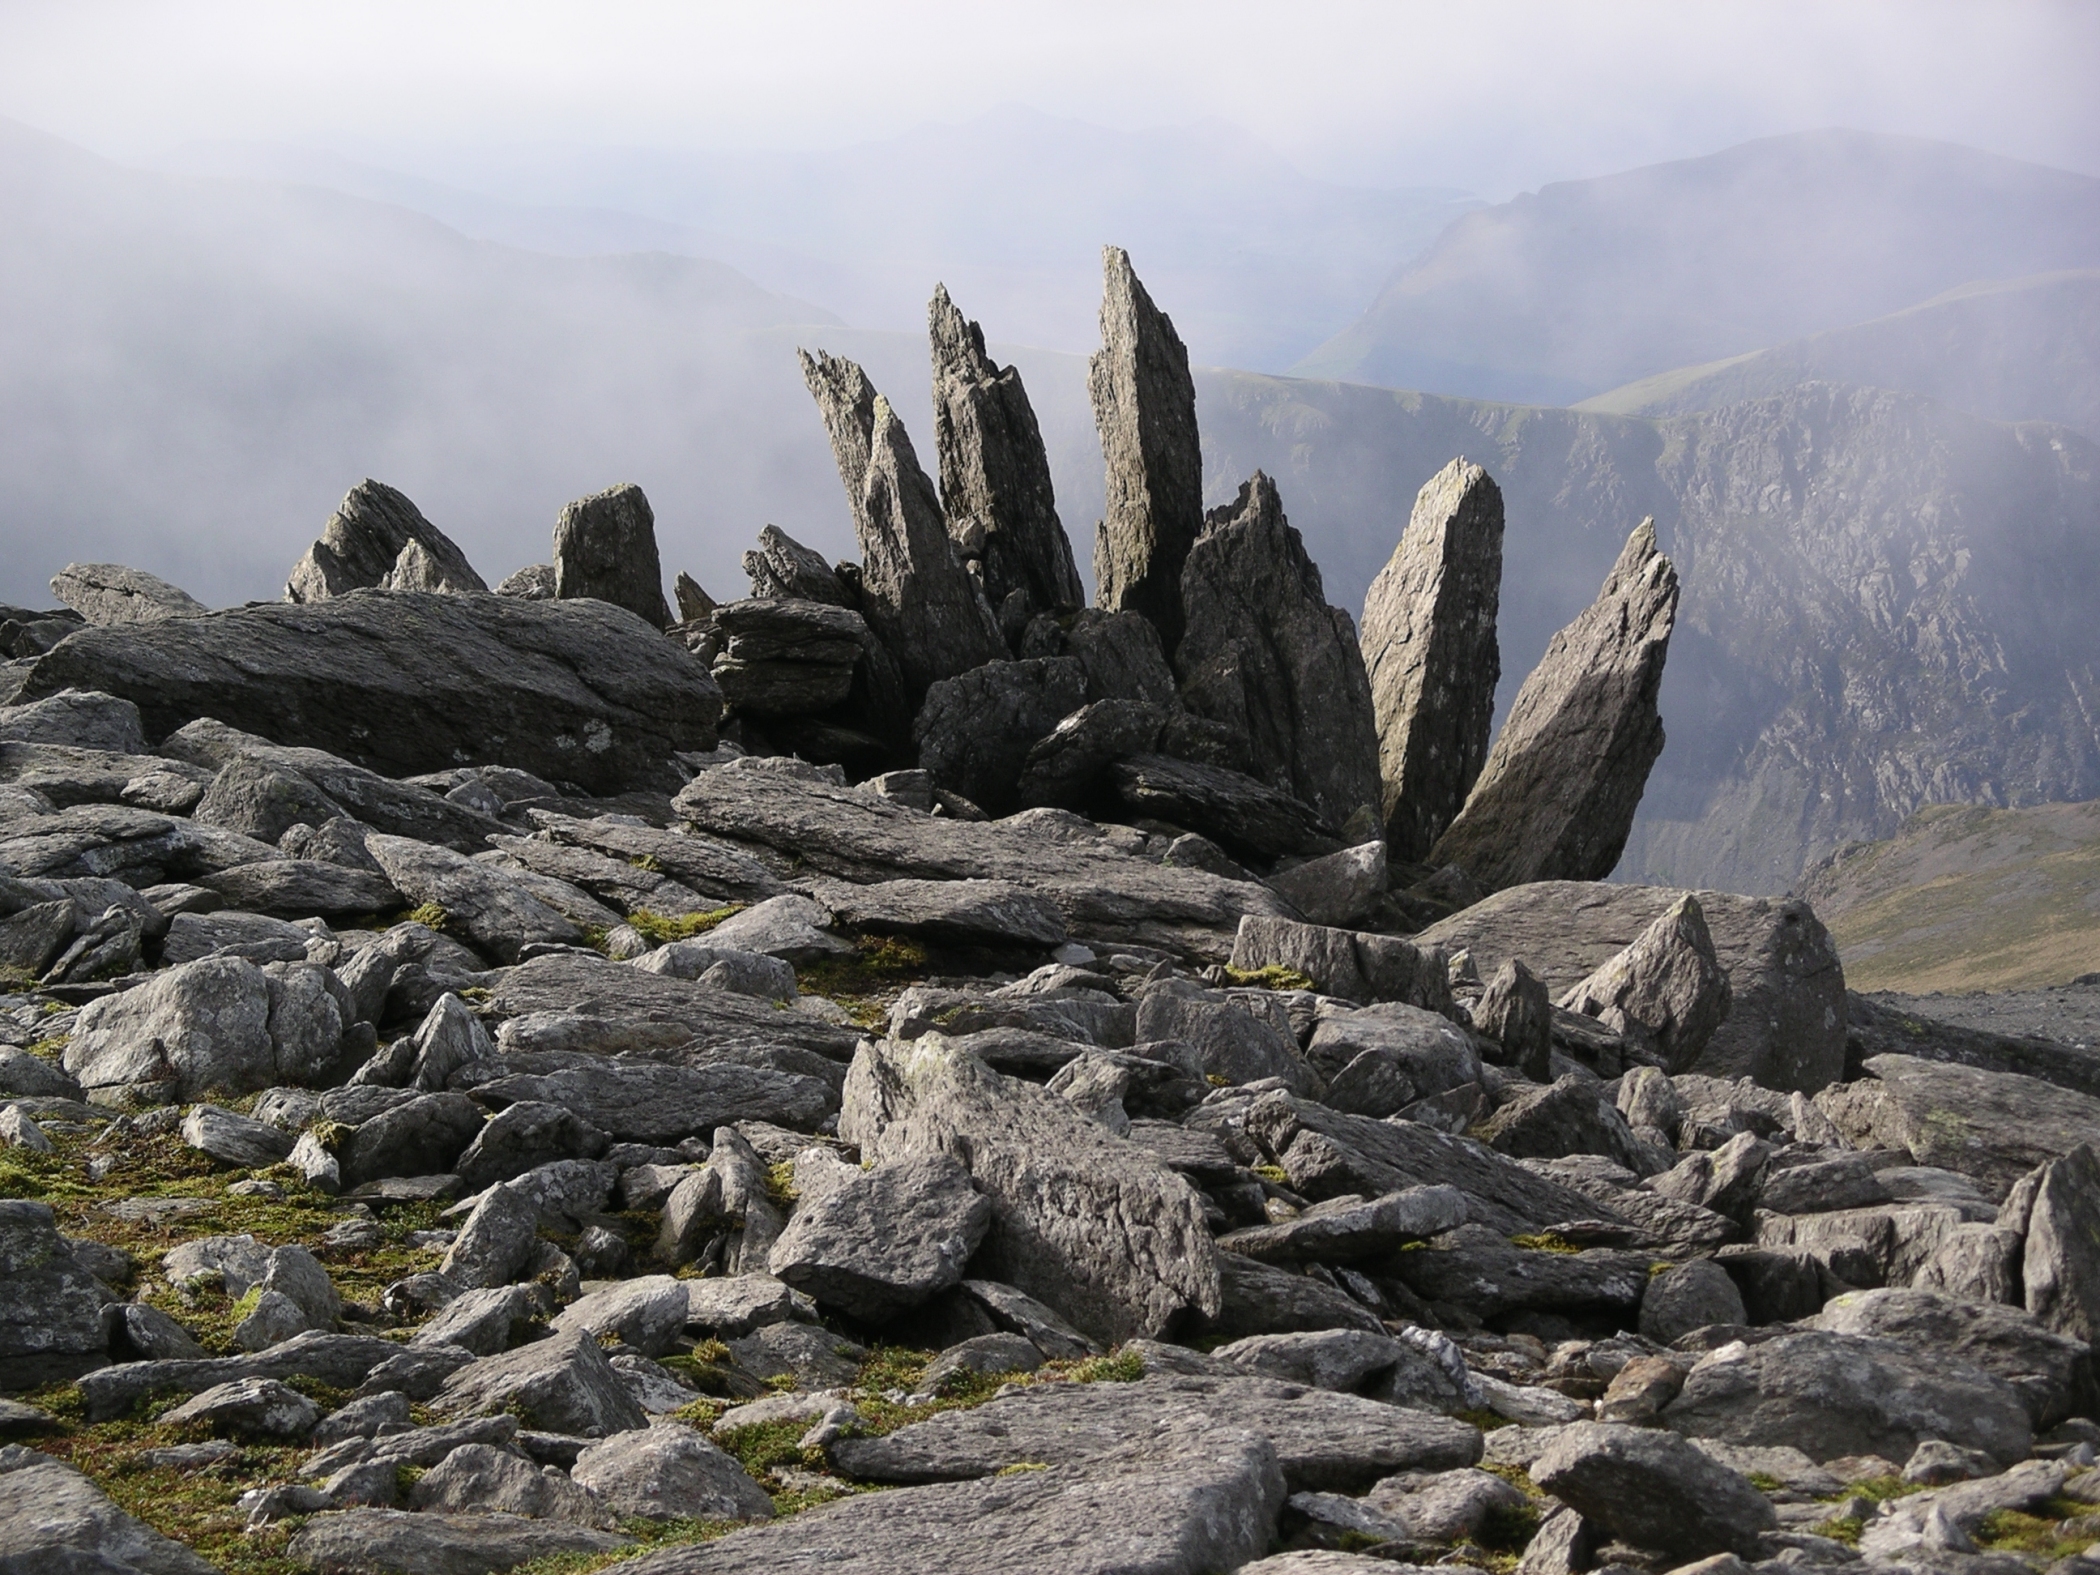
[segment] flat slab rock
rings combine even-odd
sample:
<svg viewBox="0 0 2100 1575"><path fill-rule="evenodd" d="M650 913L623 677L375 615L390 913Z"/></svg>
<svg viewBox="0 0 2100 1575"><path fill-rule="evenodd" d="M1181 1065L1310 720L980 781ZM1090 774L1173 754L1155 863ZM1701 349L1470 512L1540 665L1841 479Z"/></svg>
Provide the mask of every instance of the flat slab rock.
<svg viewBox="0 0 2100 1575"><path fill-rule="evenodd" d="M1286 1492L1275 1454L1264 1440L1248 1432L1135 1416L1113 1446L1083 1461L987 1478L853 1496L770 1525L645 1558L630 1566L632 1575L789 1575L797 1572L851 1570L857 1575L921 1575L932 1565L966 1571L1027 1571L1031 1575L1203 1575L1237 1568L1266 1551Z"/></svg>
<svg viewBox="0 0 2100 1575"><path fill-rule="evenodd" d="M194 618L86 629L37 661L22 689L23 700L44 698L70 686L112 693L137 703L148 733L157 738L207 715L285 744L321 748L394 777L453 768L465 761L508 765L609 795L664 779L672 752L713 749L721 694L699 659L631 613L594 600L530 601L507 597L362 590L314 604L262 604Z"/></svg>
<svg viewBox="0 0 2100 1575"><path fill-rule="evenodd" d="M557 1555L607 1553L631 1545L628 1538L561 1521L529 1519L504 1513L442 1513L360 1508L317 1515L303 1525L286 1549L291 1558L321 1575L490 1575L533 1560Z"/></svg>
<svg viewBox="0 0 2100 1575"><path fill-rule="evenodd" d="M1881 1146L1907 1149L1920 1164L1945 1168L1974 1178L2000 1196L2032 1168L2060 1157L2082 1143L2100 1144L2100 1099L2030 1077L1896 1055L1879 1055L1868 1059L1864 1070L1879 1084L1869 1131L1859 1134Z"/></svg>
<svg viewBox="0 0 2100 1575"><path fill-rule="evenodd" d="M879 1438L839 1440L830 1452L837 1468L865 1480L912 1483L984 1477L1021 1463L1067 1464L1109 1454L1148 1422L1185 1421L1192 1429L1243 1429L1267 1439L1292 1490L1360 1491L1383 1476L1410 1469L1440 1470L1472 1465L1480 1459L1481 1434L1468 1423L1353 1396L1264 1378L1169 1375L1127 1383L1048 1383L1023 1387L976 1408L946 1412Z"/></svg>
<svg viewBox="0 0 2100 1575"><path fill-rule="evenodd" d="M75 1575L214 1575L214 1567L193 1552L122 1511L88 1477L67 1464L23 1446L0 1447L0 1570Z"/></svg>

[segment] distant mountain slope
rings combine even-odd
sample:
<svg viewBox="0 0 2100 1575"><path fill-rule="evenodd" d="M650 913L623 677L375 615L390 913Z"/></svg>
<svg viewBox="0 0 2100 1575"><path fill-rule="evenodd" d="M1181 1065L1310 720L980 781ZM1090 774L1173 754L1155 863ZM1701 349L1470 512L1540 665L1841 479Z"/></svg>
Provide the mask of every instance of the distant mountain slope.
<svg viewBox="0 0 2100 1575"><path fill-rule="evenodd" d="M1577 409L1619 414L1662 415L1713 408L1773 394L1814 379L1922 393L1948 406L1997 420L2058 422L2100 442L2100 270L2083 270L1964 285L1904 311L1729 360L1662 373L1585 400Z"/></svg>
<svg viewBox="0 0 2100 1575"><path fill-rule="evenodd" d="M2100 801L2009 810L1940 806L1920 811L1883 842L1849 846L1810 873L1805 889L1840 946L1849 985L1862 990L1943 991L2003 990L2062 984L2100 969Z"/></svg>
<svg viewBox="0 0 2100 1575"><path fill-rule="evenodd" d="M1661 701L1669 736L1619 872L1626 877L1754 891L1787 890L1807 864L1844 842L1886 835L1922 804L1943 801L2025 804L2100 795L2100 621L2089 616L2090 588L2100 582L2100 447L2060 428L1990 424L1913 396L1816 383L1726 409L1653 420L1452 400L1352 386L1211 373L1197 380L1211 492L1259 465L1278 477L1285 504L1323 567L1330 597L1353 607L1396 540L1417 487L1445 460L1462 452L1494 473L1508 503L1502 633L1504 705L1551 635L1590 598L1631 524L1652 513L1686 587Z"/></svg>
<svg viewBox="0 0 2100 1575"><path fill-rule="evenodd" d="M2100 266L2100 180L1936 142L1834 130L1761 139L1714 155L1591 180L1558 183L1456 220L1429 251L1402 268L1358 321L1296 364L1297 373L1499 399L1567 403L1675 368L1699 365L1895 312L1967 282Z"/></svg>

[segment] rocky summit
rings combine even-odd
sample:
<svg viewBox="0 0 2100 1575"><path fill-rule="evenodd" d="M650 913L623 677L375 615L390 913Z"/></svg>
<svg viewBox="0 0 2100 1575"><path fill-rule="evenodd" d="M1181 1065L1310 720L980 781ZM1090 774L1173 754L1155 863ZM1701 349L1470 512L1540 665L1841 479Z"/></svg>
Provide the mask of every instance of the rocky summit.
<svg viewBox="0 0 2100 1575"><path fill-rule="evenodd" d="M1258 472L1206 516L1186 351L1122 252L1111 250L1093 387L1109 476L1087 608L1027 393L943 290L931 309L937 487L895 411L850 360L803 356L862 556L837 565L770 525L745 557L748 596L664 581L648 497L626 482L560 510L548 559L488 583L401 492L362 481L288 574L285 601L216 611L121 564L71 566L0 682L0 1569L43 1575L809 1570L1306 1575L1432 1566L1521 1575L1797 1575L1867 1566L1940 1575L2087 1575L2100 1543L2100 1077L2071 1049L1928 1024L1855 996L1809 901L1607 883L1663 742L1657 707L1678 583L1645 523L1490 738L1504 503L1492 476L1459 459L1428 481L1359 628L1332 605L1274 479Z"/></svg>

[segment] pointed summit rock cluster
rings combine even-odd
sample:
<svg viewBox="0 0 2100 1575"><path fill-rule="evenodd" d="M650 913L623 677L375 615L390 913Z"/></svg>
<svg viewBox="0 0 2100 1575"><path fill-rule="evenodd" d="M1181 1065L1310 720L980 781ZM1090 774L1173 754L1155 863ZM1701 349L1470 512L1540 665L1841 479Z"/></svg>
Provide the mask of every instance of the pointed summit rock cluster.
<svg viewBox="0 0 2100 1575"><path fill-rule="evenodd" d="M1457 460L1427 484L1358 629L1335 607L1268 474L1204 497L1185 351L1115 251L1094 383L1111 483L1087 608L1026 393L943 292L932 306L938 490L891 407L851 361L804 356L860 555L839 564L770 525L744 559L751 594L720 602L682 575L670 623L653 508L628 484L562 508L549 555L487 590L457 549L392 488L355 488L274 603L213 611L118 565L73 566L53 584L75 611L11 609L0 681L0 1192L0 1383L0 1567L201 1572L237 1525L248 1564L364 1575L618 1565L645 1575L822 1568L1263 1575L1394 1568L1724 1575L2082 1575L2100 1426L2090 1344L2100 1319L2100 1096L2073 1051L1852 1010L1832 941L1806 903L1606 883L1651 766L1677 577L1646 524L1524 685L1491 749L1503 500L1482 469Z"/></svg>

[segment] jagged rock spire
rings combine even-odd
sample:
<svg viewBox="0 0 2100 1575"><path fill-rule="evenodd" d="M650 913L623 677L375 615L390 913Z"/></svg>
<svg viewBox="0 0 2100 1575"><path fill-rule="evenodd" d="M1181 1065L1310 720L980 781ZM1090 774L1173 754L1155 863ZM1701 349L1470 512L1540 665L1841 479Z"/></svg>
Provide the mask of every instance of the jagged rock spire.
<svg viewBox="0 0 2100 1575"><path fill-rule="evenodd" d="M1258 470L1231 505L1211 512L1202 535L1188 553L1179 586L1187 625L1175 658L1188 709L1234 729L1250 741L1252 774L1312 805L1338 831L1362 810L1375 814L1379 799L1378 745L1368 680L1350 616L1325 602L1321 574L1285 517L1274 482Z"/></svg>
<svg viewBox="0 0 2100 1575"><path fill-rule="evenodd" d="M1599 880L1610 874L1623 851L1650 769L1663 748L1664 732L1657 702L1679 594L1676 570L1658 550L1652 518L1635 528L1592 605L1554 637L1544 658L1524 682L1479 779L1458 817L1431 851L1429 863L1458 863L1489 892L1538 879Z"/></svg>
<svg viewBox="0 0 2100 1575"><path fill-rule="evenodd" d="M1100 317L1104 347L1089 361L1089 389L1106 466L1106 513L1097 527L1095 551L1096 605L1106 610L1135 609L1154 621L1170 654L1181 637L1183 611L1180 592L1181 567L1203 526L1201 450L1187 352L1170 319L1153 304L1122 248L1104 248L1105 289Z"/></svg>
<svg viewBox="0 0 2100 1575"><path fill-rule="evenodd" d="M1496 630L1505 514L1500 490L1483 467L1456 458L1421 489L1404 534L1366 597L1361 640L1378 727L1385 827L1390 853L1403 860L1421 861L1458 813L1486 761L1500 664Z"/></svg>
<svg viewBox="0 0 2100 1575"><path fill-rule="evenodd" d="M930 684L1010 654L981 588L953 550L934 485L921 468L901 420L857 365L845 359L800 353L806 381L820 408L852 509L862 560L860 611L894 658L914 705Z"/></svg>
<svg viewBox="0 0 2100 1575"><path fill-rule="evenodd" d="M326 524L320 537L289 574L284 600L309 604L358 589L378 587L394 568L409 541L416 541L431 555L446 589L484 592L487 588L455 543L424 518L412 501L394 487L367 478L350 491Z"/></svg>
<svg viewBox="0 0 2100 1575"><path fill-rule="evenodd" d="M1077 609L1085 600L1068 538L1057 515L1050 471L1038 423L1016 367L998 367L986 353L980 325L963 317L942 286L937 288L929 309L935 432L942 502L950 534L966 563L975 561L987 599L1007 627L1025 625L1028 614ZM1008 602L1018 591L1025 598L1009 615Z"/></svg>

